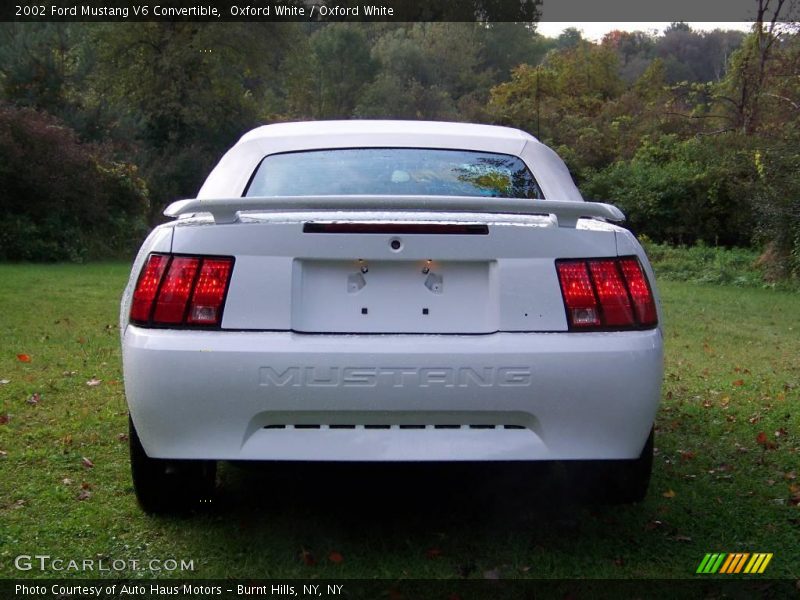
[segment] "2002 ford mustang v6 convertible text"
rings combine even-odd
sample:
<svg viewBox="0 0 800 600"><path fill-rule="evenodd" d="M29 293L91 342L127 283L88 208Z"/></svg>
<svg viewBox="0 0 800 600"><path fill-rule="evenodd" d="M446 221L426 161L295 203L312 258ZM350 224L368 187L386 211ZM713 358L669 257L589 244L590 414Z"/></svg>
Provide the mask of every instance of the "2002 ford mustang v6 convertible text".
<svg viewBox="0 0 800 600"><path fill-rule="evenodd" d="M189 506L213 492L216 460L325 461L555 461L568 467L588 464L620 501L636 501L646 494L653 458L652 428L662 381L662 335L653 274L642 248L629 231L615 224L624 217L614 206L584 201L558 155L525 132L501 127L435 122L343 121L267 125L249 132L218 162L195 199L175 202L164 213L177 219L155 229L141 247L122 302L121 323L125 386L129 406L132 474L137 497L144 510L159 511Z"/></svg>

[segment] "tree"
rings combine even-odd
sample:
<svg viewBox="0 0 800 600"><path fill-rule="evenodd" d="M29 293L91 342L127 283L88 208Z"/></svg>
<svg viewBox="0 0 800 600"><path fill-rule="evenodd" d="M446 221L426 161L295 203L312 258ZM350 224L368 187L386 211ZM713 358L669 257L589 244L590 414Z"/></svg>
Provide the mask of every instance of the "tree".
<svg viewBox="0 0 800 600"><path fill-rule="evenodd" d="M146 230L147 190L134 165L113 160L106 147L81 142L75 131L56 118L30 108L20 108L0 104L0 190L0 213L4 226L0 231L0 260L80 260L129 254L140 241Z"/></svg>
<svg viewBox="0 0 800 600"><path fill-rule="evenodd" d="M95 95L108 99L120 116L120 123L127 123L139 143L136 157L148 179L157 212L169 201L194 194L223 150L245 131L259 124L282 107L276 104L280 96L271 89L277 79L275 75L296 27L288 28L272 23L216 23L204 25L174 22L152 22L130 27L123 24L107 24L93 27L85 43L94 46L98 64L90 79Z"/></svg>
<svg viewBox="0 0 800 600"><path fill-rule="evenodd" d="M364 85L372 79L374 72L374 65L365 35L359 27L348 24L336 23L324 27L313 35L310 42L312 53L312 61L307 67L312 71L313 99L313 117L318 118L346 118L352 115Z"/></svg>
<svg viewBox="0 0 800 600"><path fill-rule="evenodd" d="M357 116L374 117L448 119L459 119L459 107L467 104L473 96L487 89L491 74L484 62L484 31L481 25L458 23L418 23L408 27L402 27L387 31L374 44L372 54L380 70L379 76L366 87L356 110ZM474 103L482 107L486 99L481 98Z"/></svg>

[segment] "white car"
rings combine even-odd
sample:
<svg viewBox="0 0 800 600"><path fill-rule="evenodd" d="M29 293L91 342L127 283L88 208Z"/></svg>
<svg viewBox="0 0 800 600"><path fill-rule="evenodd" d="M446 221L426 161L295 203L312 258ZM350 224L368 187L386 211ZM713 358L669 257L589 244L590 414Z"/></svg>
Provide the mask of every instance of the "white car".
<svg viewBox="0 0 800 600"><path fill-rule="evenodd" d="M636 501L646 494L652 463L654 422L662 380L662 329L653 273L640 244L619 222L625 217L614 206L584 201L560 157L523 131L495 126L431 122L362 120L273 124L250 131L229 150L208 177L196 199L175 202L164 213L177 219L156 228L142 245L122 301L121 322L125 388L129 408L132 474L138 501L146 511L174 510L206 500L214 489L216 461L554 461L590 472L621 501Z"/></svg>

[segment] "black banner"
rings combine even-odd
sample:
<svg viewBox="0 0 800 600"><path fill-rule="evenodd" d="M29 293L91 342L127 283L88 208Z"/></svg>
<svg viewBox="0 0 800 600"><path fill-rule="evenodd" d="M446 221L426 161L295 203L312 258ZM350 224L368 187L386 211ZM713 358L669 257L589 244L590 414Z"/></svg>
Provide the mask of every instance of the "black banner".
<svg viewBox="0 0 800 600"><path fill-rule="evenodd" d="M741 579L718 576L684 580L347 580L183 580L174 579L152 580L89 580L83 579L61 580L0 580L0 596L5 600L85 600L89 599L114 600L161 600L165 599L232 600L263 598L313 598L359 600L503 600L508 599L521 600L538 598L607 599L646 598L650 599L717 598L795 598L800 590L800 582L754 578Z"/></svg>
<svg viewBox="0 0 800 600"><path fill-rule="evenodd" d="M169 0L61 0L40 2L18 0L11 3L4 3L0 9L0 21L43 22L75 21L86 22L109 22L184 21L201 22L248 21L387 22L435 21L468 22L476 21L493 22L570 21L575 22L609 21L620 22L725 21L752 21L756 17L757 0L722 0L699 2L695 0L671 0L667 2L654 2L638 0L318 0L244 0L240 2ZM785 19L798 18L787 12Z"/></svg>

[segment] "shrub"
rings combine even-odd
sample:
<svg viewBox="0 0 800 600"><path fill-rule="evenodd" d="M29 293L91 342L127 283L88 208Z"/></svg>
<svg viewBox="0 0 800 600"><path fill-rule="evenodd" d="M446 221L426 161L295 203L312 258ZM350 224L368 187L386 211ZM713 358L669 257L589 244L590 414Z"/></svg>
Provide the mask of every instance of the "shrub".
<svg viewBox="0 0 800 600"><path fill-rule="evenodd" d="M757 250L746 248L730 248L712 247L701 244L689 247L656 243L644 236L640 236L640 241L648 255L658 279L709 284L719 284L746 287L767 287L794 290L798 289L796 282L786 280L776 284L766 281L768 273L764 266Z"/></svg>
<svg viewBox="0 0 800 600"><path fill-rule="evenodd" d="M726 246L749 245L753 232L751 204L742 190L742 182L753 176L752 162L724 139L693 139L679 142L675 136L667 135L653 143L645 139L632 160L617 162L600 171L590 172L581 189L587 198L609 201L618 205L626 214L630 227L639 234L644 234L656 241L690 245L700 242Z"/></svg>
<svg viewBox="0 0 800 600"><path fill-rule="evenodd" d="M0 230L0 259L42 261L66 260L77 261L123 255L132 251L145 232L148 205L146 188L133 165L112 161L105 147L81 143L75 132L50 115L30 109L0 105L0 205L0 212L4 225Z"/></svg>

